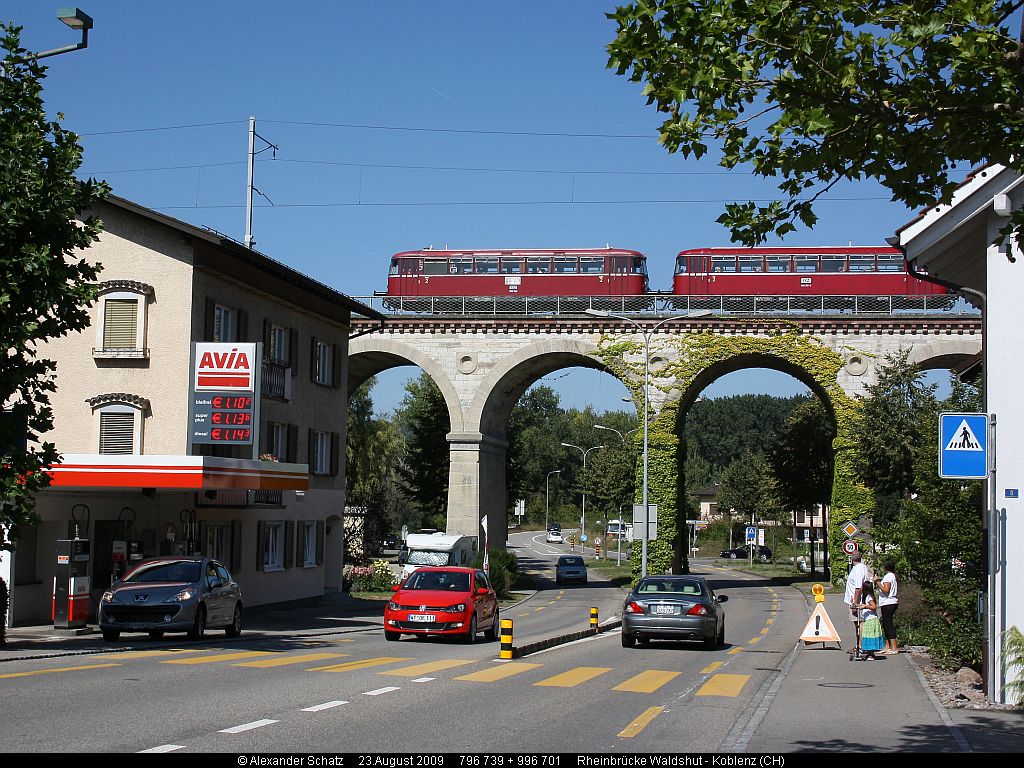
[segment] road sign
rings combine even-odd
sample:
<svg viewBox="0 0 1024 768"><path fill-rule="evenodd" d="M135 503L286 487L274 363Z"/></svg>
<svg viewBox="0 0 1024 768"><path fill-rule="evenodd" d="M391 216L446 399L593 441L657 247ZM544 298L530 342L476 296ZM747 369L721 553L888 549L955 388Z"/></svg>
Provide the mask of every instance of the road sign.
<svg viewBox="0 0 1024 768"><path fill-rule="evenodd" d="M848 521L841 529L847 537L852 539L860 530L852 521Z"/></svg>
<svg viewBox="0 0 1024 768"><path fill-rule="evenodd" d="M765 529L759 527L758 531L757 542L759 546L765 546Z"/></svg>
<svg viewBox="0 0 1024 768"><path fill-rule="evenodd" d="M752 543L756 540L757 534L757 529L751 525L746 528L746 541Z"/></svg>
<svg viewBox="0 0 1024 768"><path fill-rule="evenodd" d="M856 541L851 539L844 542L842 546L844 553L848 555L853 555L857 552L858 548Z"/></svg>
<svg viewBox="0 0 1024 768"><path fill-rule="evenodd" d="M580 538L581 542L585 542L584 543L588 540L588 536L585 534L581 534Z"/></svg>
<svg viewBox="0 0 1024 768"><path fill-rule="evenodd" d="M826 611L824 603L818 603L802 633L799 639L806 643L825 642L840 642L840 638Z"/></svg>
<svg viewBox="0 0 1024 768"><path fill-rule="evenodd" d="M950 479L985 479L988 475L987 439L988 435L988 415L979 413L941 413L939 419L939 477Z"/></svg>

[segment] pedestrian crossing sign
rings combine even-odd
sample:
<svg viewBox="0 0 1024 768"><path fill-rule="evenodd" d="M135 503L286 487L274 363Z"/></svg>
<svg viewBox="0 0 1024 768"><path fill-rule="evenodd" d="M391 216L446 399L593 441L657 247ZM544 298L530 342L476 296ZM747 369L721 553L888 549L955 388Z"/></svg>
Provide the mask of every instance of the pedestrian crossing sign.
<svg viewBox="0 0 1024 768"><path fill-rule="evenodd" d="M988 415L976 413L941 413L939 419L939 477L950 479L985 479L988 474L987 445L988 431Z"/></svg>

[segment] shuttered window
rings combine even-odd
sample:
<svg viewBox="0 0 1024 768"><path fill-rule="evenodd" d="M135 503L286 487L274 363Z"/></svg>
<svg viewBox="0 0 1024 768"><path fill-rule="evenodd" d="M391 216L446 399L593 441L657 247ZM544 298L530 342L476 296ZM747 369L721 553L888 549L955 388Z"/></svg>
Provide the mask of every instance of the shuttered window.
<svg viewBox="0 0 1024 768"><path fill-rule="evenodd" d="M134 413L123 413L114 412L100 414L100 437L99 454L132 454L134 450Z"/></svg>
<svg viewBox="0 0 1024 768"><path fill-rule="evenodd" d="M137 317L138 301L131 299L107 299L104 304L103 349L138 349L137 328Z"/></svg>

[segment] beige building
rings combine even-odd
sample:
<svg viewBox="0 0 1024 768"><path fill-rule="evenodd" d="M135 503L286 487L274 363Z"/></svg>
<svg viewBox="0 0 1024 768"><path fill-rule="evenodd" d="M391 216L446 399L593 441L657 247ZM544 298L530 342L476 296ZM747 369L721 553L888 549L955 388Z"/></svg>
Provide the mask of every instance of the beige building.
<svg viewBox="0 0 1024 768"><path fill-rule="evenodd" d="M3 553L0 573L12 586L11 621L20 625L50 622L56 540L78 536L90 539L91 614L118 566L120 541L137 542L143 556L200 551L220 559L236 575L248 606L314 598L341 587L349 330L352 312L383 320L379 314L352 299L234 241L112 196L95 210L105 229L87 257L102 264L99 301L92 308L92 326L48 344L40 352L57 363L57 390L52 397L54 429L43 438L54 443L64 460L53 472L53 486L38 497L39 527L23 531L16 554ZM261 380L253 445L191 445L190 365L194 342L261 343Z"/></svg>

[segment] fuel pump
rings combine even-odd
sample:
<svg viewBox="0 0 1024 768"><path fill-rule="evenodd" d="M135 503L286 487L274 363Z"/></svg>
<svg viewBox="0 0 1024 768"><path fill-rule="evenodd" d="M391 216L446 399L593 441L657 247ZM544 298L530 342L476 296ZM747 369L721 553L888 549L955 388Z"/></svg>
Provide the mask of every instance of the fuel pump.
<svg viewBox="0 0 1024 768"><path fill-rule="evenodd" d="M53 593L52 616L55 628L70 629L84 627L89 613L90 585L88 573L90 555L89 540L79 538L81 528L78 513L83 512L85 516L85 530L88 531L90 512L86 505L80 503L72 508L71 515L75 528L75 538L56 541L56 564Z"/></svg>
<svg viewBox="0 0 1024 768"><path fill-rule="evenodd" d="M119 514L117 530L124 530L125 538L112 541L112 559L111 585L122 578L130 567L129 554L131 540L131 533L136 517L136 511L130 507L123 507Z"/></svg>
<svg viewBox="0 0 1024 768"><path fill-rule="evenodd" d="M196 553L198 548L199 530L199 525L197 519L197 515L195 510L183 509L179 516L182 526L185 548L184 555L191 555Z"/></svg>

